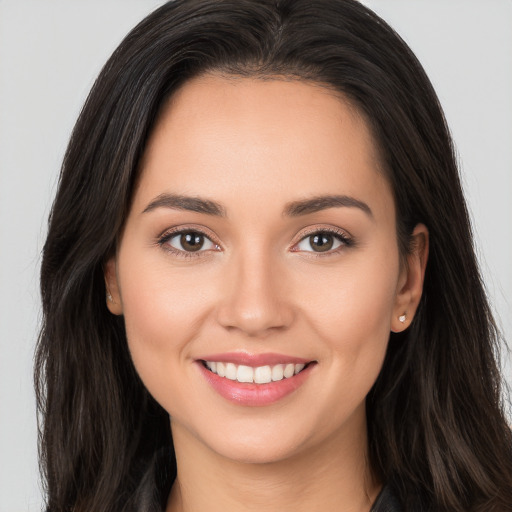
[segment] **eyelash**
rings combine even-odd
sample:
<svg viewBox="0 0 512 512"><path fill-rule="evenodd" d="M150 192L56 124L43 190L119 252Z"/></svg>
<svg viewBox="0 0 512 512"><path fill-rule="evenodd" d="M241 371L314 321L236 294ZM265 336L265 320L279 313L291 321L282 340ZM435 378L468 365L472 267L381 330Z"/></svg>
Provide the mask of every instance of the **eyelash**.
<svg viewBox="0 0 512 512"><path fill-rule="evenodd" d="M347 234L345 231L331 227L317 227L301 233L299 241L293 244L292 249L293 252L302 252L298 249L295 249L301 242L314 235L326 234L331 235L342 244L337 248L323 252L315 251L302 251L308 253L308 257L321 258L336 255L347 248L355 246L355 242L354 238Z"/></svg>
<svg viewBox="0 0 512 512"><path fill-rule="evenodd" d="M309 253L309 257L327 257L337 254L348 247L353 247L355 243L354 239L345 232L341 230L330 227L315 228L300 234L300 239L294 243L291 249L292 252L302 252ZM185 251L172 246L167 243L175 237L190 233L200 235L211 242L215 247L215 251L220 250L220 244L215 241L212 235L206 233L203 229L196 227L185 227L183 228L178 228L167 231L158 237L157 243L165 250L181 258L191 258L204 256L205 251L210 253L211 249L194 251ZM325 234L331 235L342 244L333 250L328 250L324 252L314 251L302 251L296 248L301 242L314 235L320 235Z"/></svg>
<svg viewBox="0 0 512 512"><path fill-rule="evenodd" d="M215 251L220 250L220 245L213 239L212 235L206 233L203 229L196 227L185 227L169 230L158 237L157 243L165 250L178 257L185 258L191 258L203 256L205 252L209 252L210 250L199 249L198 251L185 251L172 246L167 243L175 237L187 234L193 234L200 235L212 243L215 247Z"/></svg>

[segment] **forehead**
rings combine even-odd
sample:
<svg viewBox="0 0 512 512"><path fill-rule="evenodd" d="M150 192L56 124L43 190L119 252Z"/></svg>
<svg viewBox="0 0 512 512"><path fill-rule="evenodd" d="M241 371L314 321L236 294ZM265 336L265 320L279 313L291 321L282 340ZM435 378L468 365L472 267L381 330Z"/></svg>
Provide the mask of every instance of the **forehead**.
<svg viewBox="0 0 512 512"><path fill-rule="evenodd" d="M252 198L257 202L263 197L272 197L276 204L304 197L337 193L357 196L388 209L393 206L388 183L380 169L375 145L367 124L355 107L338 94L319 84L296 80L225 77L217 75L204 75L188 82L178 90L163 108L146 148L141 167L142 173L135 201L166 192L199 195L225 201L245 194L248 207Z"/></svg>

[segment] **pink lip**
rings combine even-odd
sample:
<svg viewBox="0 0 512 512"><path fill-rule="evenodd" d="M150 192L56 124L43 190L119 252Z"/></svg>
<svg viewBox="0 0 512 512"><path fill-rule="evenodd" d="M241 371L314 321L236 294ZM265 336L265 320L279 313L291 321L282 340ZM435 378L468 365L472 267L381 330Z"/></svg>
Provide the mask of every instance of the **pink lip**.
<svg viewBox="0 0 512 512"><path fill-rule="evenodd" d="M274 353L251 354L247 352L232 352L228 353L220 353L207 355L198 359L205 361L224 362L229 362L238 365L244 365L254 367L264 366L267 365L271 366L279 364L286 364L290 363L297 364L306 364L312 361L308 359L301 358Z"/></svg>
<svg viewBox="0 0 512 512"><path fill-rule="evenodd" d="M206 380L219 395L226 399L239 405L250 406L262 406L269 405L278 401L297 390L309 377L313 368L316 364L312 363L299 373L292 377L265 384L243 383L218 376L205 367L202 361L197 361L197 366ZM223 358L218 359L207 359L215 361L227 361ZM292 362L289 358L287 362Z"/></svg>

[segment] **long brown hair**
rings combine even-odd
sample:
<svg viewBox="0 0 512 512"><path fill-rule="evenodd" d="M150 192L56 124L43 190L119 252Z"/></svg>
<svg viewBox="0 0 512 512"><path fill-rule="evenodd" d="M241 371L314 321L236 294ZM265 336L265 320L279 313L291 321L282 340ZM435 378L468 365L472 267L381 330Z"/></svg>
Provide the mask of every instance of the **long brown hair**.
<svg viewBox="0 0 512 512"><path fill-rule="evenodd" d="M354 0L175 0L156 10L128 34L101 72L78 119L65 156L44 250L41 274L43 322L38 344L35 375L40 415L40 452L49 512L157 510L163 506L176 472L168 415L145 390L130 360L122 318L111 316L106 307L102 264L113 252L129 208L140 159L161 106L174 90L193 76L213 70L244 76L291 76L324 84L345 95L368 120L380 153L381 165L392 187L397 209L397 229L402 255L408 250L409 237L416 223L428 225L431 245L423 296L412 325L403 335L392 334L382 372L366 400L371 462L383 480L391 486L406 510L485 512L512 510L512 436L504 417L501 379L497 363L499 341L475 258L472 233L461 188L452 143L439 102L425 72L406 44L383 20Z"/></svg>

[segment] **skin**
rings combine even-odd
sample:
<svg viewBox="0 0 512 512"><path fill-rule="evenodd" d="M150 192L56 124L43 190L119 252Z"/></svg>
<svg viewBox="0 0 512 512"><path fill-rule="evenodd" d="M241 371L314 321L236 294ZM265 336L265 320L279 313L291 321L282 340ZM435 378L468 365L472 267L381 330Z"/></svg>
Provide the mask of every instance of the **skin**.
<svg viewBox="0 0 512 512"><path fill-rule="evenodd" d="M380 168L376 148L363 117L343 98L316 84L282 79L265 80L207 75L195 79L181 88L163 110L148 143L142 163L142 172L116 255L106 264L105 280L113 301L107 301L111 312L125 317L128 343L135 366L150 393L169 412L178 466L178 477L168 502L167 512L205 510L226 512L259 510L276 511L368 511L381 487L366 462L367 447L365 398L381 370L390 332L407 329L420 299L428 249L428 230L419 224L414 231L415 248L401 266L396 236L395 209L391 189ZM236 351L254 353L276 352L316 361L303 385L280 401L263 407L240 406L218 395L200 374L196 360L207 354ZM295 217L283 213L291 202L333 194L345 195L367 204L372 214L353 206L335 206ZM224 217L162 206L143 211L163 193L206 198L222 205ZM178 227L203 231L214 243L205 242L204 249L184 256L179 236L159 244L160 235ZM316 253L307 236L322 229L336 230L351 240L348 244L337 242L331 251Z"/></svg>

